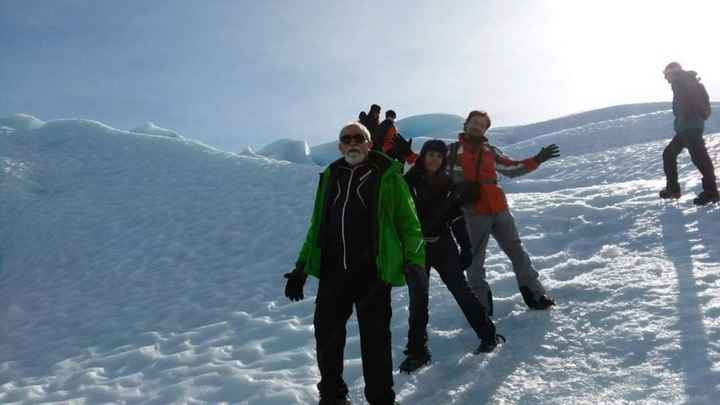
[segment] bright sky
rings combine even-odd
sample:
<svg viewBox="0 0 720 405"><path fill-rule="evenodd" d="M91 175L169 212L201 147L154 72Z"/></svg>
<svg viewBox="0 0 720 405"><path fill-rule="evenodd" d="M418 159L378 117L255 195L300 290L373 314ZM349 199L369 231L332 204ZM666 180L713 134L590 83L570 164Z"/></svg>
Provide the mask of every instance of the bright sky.
<svg viewBox="0 0 720 405"><path fill-rule="evenodd" d="M334 139L341 125L374 102L397 111L399 117L438 112L464 115L471 109L489 110L495 126L530 123L586 110L627 103L670 100L671 93L660 72L666 63L674 59L700 74L713 100L720 94L720 55L715 48L720 10L720 1L649 1L458 0L444 4L438 1L375 1L133 0L117 1L69 0L0 0L0 117L23 111L44 120L59 118L89 118L126 130L150 121L212 145L235 151L247 145L260 146L281 138L307 139L312 145Z"/></svg>

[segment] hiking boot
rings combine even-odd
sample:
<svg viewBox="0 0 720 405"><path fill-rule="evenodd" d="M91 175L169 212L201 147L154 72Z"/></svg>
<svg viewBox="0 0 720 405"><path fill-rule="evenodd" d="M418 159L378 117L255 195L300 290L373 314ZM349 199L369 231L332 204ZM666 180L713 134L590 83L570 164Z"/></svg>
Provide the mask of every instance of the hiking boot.
<svg viewBox="0 0 720 405"><path fill-rule="evenodd" d="M681 195L680 191L676 191L666 188L662 190L659 193L660 198L665 199L679 199Z"/></svg>
<svg viewBox="0 0 720 405"><path fill-rule="evenodd" d="M474 352L474 354L489 353L495 349L499 343L505 343L506 341L505 337L499 334L497 334L491 339L482 340L479 346Z"/></svg>
<svg viewBox="0 0 720 405"><path fill-rule="evenodd" d="M410 373L430 363L431 361L431 355L429 351L425 351L424 353L415 354L417 353L406 352L406 357L400 365L399 368L401 372Z"/></svg>
<svg viewBox="0 0 720 405"><path fill-rule="evenodd" d="M535 296L533 294L528 287L521 287L520 290L522 296L526 304L530 309L537 310L545 310L552 306L555 306L555 301L545 295Z"/></svg>
<svg viewBox="0 0 720 405"><path fill-rule="evenodd" d="M694 205L702 206L706 205L710 203L716 203L720 201L720 195L717 193L710 193L703 191L693 200Z"/></svg>

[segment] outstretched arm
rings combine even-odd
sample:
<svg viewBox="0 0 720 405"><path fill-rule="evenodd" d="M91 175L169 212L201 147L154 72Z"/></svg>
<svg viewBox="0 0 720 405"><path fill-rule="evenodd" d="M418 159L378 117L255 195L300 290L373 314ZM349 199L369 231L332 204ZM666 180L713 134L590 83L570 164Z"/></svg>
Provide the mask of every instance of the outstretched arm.
<svg viewBox="0 0 720 405"><path fill-rule="evenodd" d="M495 156L496 167L496 171L507 177L511 178L527 174L535 170L539 165L537 161L533 158L522 160L514 160L506 155L499 149L493 146L492 148Z"/></svg>
<svg viewBox="0 0 720 405"><path fill-rule="evenodd" d="M541 164L550 159L559 157L559 149L557 145L553 144L542 148L540 152L531 158L520 161L514 160L505 155L497 148L493 146L496 162L496 170L507 177L515 177L527 174L535 170Z"/></svg>

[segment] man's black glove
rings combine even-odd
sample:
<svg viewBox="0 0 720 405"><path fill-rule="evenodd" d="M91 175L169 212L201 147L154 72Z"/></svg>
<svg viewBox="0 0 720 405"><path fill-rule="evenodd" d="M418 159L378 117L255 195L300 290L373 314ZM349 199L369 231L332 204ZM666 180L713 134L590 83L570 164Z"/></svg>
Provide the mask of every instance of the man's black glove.
<svg viewBox="0 0 720 405"><path fill-rule="evenodd" d="M559 151L559 147L554 144L550 145L542 148L538 154L534 156L534 160L539 164L541 164L550 159L555 158L560 156Z"/></svg>
<svg viewBox="0 0 720 405"><path fill-rule="evenodd" d="M303 288L307 278L307 276L304 272L303 266L297 266L292 272L284 274L284 276L287 280L285 288L285 296L292 301L298 301L304 299Z"/></svg>
<svg viewBox="0 0 720 405"><path fill-rule="evenodd" d="M456 201L461 204L468 204L472 203L476 201L480 198L481 189L479 184L475 182L469 181L463 181L454 185L452 193L450 197Z"/></svg>
<svg viewBox="0 0 720 405"><path fill-rule="evenodd" d="M406 159L412 152L412 139L406 140L402 135L397 133L393 140L393 149L394 155L398 157L402 160Z"/></svg>

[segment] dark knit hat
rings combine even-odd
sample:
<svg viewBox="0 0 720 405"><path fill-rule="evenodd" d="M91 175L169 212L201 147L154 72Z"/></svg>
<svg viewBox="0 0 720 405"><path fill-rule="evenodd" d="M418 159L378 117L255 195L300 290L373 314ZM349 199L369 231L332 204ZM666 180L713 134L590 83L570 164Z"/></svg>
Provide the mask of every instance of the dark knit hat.
<svg viewBox="0 0 720 405"><path fill-rule="evenodd" d="M372 104L370 108L369 113L376 112L379 114L381 110L381 108L380 106L376 104Z"/></svg>
<svg viewBox="0 0 720 405"><path fill-rule="evenodd" d="M421 155L425 156L424 155L431 151L437 152L445 156L447 153L447 146L444 141L435 139L425 142L421 150Z"/></svg>

